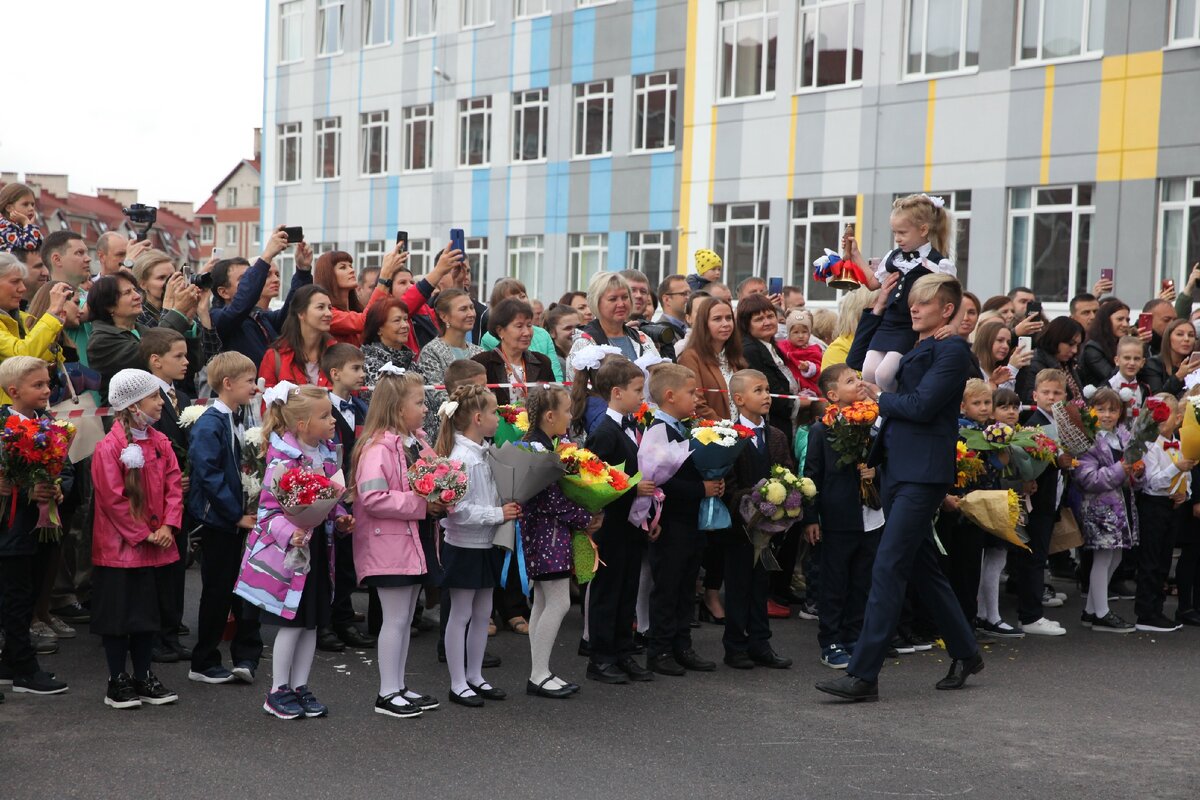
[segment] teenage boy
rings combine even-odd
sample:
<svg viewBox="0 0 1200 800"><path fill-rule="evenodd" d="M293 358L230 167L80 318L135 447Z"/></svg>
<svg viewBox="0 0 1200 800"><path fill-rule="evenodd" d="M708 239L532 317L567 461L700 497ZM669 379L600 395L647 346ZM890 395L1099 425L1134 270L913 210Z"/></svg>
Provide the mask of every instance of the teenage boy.
<svg viewBox="0 0 1200 800"><path fill-rule="evenodd" d="M40 668L30 632L35 602L51 559L58 553L58 544L40 541L36 532L39 515L38 502L62 502L64 492L70 492L73 474L69 460L63 467L61 487L50 483L40 483L27 492L19 488L20 497L11 497L16 509L0 516L0 624L6 637L0 659L0 680L12 682L14 692L46 695L67 692L68 684ZM10 399L10 404L0 407L0 428L13 416L23 419L37 419L45 416L51 392L47 364L42 359L30 356L11 356L0 363L0 386ZM15 487L0 478L0 494L10 497Z"/></svg>
<svg viewBox="0 0 1200 800"><path fill-rule="evenodd" d="M191 479L185 509L198 524L203 556L201 564L202 587L197 622L197 639L192 656L188 679L203 683L253 682L263 649L257 611L233 594L248 531L255 527L256 515L243 513L246 507L241 481L242 449L244 445L234 420L234 410L250 402L256 391L257 365L241 353L231 351L216 355L207 365L209 382L218 396L190 428L190 457ZM233 671L223 668L218 648L231 611L237 627L230 648Z"/></svg>
<svg viewBox="0 0 1200 800"><path fill-rule="evenodd" d="M184 473L182 480L185 496L188 491L189 478L186 469L189 447L187 430L179 425L179 415L193 400L175 386L183 381L188 371L188 346L185 337L177 331L166 327L157 327L143 333L138 347L142 358L159 384L159 393L164 401L162 415L154 427L167 436ZM179 641L183 622L188 543L188 533L193 525L181 525L174 538L181 557L171 564L155 568L159 573L157 584L162 631L152 649L152 660L158 663L173 663L191 658L192 652Z"/></svg>
<svg viewBox="0 0 1200 800"><path fill-rule="evenodd" d="M960 336L937 339L934 334L955 319L962 300L962 286L951 275L935 274L918 278L909 294L911 320L919 342L901 359L896 376L897 391L878 396L882 422L873 456L883 449L883 504L886 521L874 566L863 628L845 675L816 684L817 690L851 701L878 700L878 676L898 622L908 583L912 582L943 637L952 662L947 676L936 684L938 689L962 689L968 676L983 670L983 659L973 633L939 565L932 534L932 518L954 481L959 408L972 364L969 344Z"/></svg>
<svg viewBox="0 0 1200 800"><path fill-rule="evenodd" d="M724 488L721 480L704 481L689 458L671 478L660 485L664 497L660 522L661 534L649 544L647 556L653 580L649 601L648 669L661 675L682 676L686 670L714 671L717 664L700 657L693 648L690 624L694 613L696 582L707 540L705 532L697 530L696 508L704 497L720 497ZM649 383L650 398L658 405L651 428L664 426L668 442L687 442L691 436L681 421L695 416L697 380L689 368L674 364L663 364L652 368Z"/></svg>
<svg viewBox="0 0 1200 800"><path fill-rule="evenodd" d="M835 669L845 669L850 661L850 652L860 635L873 566L884 524L883 511L862 504L861 481L876 478L876 470L863 464L837 464L841 456L834 451L823 422L819 421L810 426L804 475L814 481L818 491L816 503L805 508L804 536L811 545L819 544L820 595L818 600L819 620L818 639L821 663ZM818 386L824 398L832 405L844 408L867 398L866 388L858 372L844 363L830 366L818 376Z"/></svg>
<svg viewBox="0 0 1200 800"><path fill-rule="evenodd" d="M754 434L741 451L724 483L722 495L730 510L733 528L714 534L723 546L725 561L725 596L724 663L736 669L752 669L755 665L776 669L787 669L792 663L791 659L779 656L771 647L768 611L769 578L761 559L755 558L752 544L739 511L741 499L759 481L768 477L773 464L793 468L794 461L786 434L768 424L766 418L771 406L770 388L766 376L757 370L745 369L732 374L728 387L739 414L739 424L752 429Z"/></svg>
<svg viewBox="0 0 1200 800"><path fill-rule="evenodd" d="M633 627L641 566L647 534L627 521L635 494L628 492L605 509L604 521L595 536L602 564L591 581L588 630L591 653L586 675L589 679L610 684L653 680L653 674L634 659ZM607 405L605 415L586 441L586 448L611 466L624 463L626 474L638 473L636 424L631 415L641 406L645 379L641 369L626 358L611 357L595 372L594 389ZM642 480L636 490L637 496L651 496L656 488L652 482Z"/></svg>
<svg viewBox="0 0 1200 800"><path fill-rule="evenodd" d="M320 368L330 381L330 396L335 424L335 440L341 447L342 469L347 481L351 480L350 463L358 432L365 421L367 405L358 395L366 380L363 354L356 346L340 342L327 348L320 361ZM352 597L358 585L353 556L352 536L335 536L335 573L330 627L318 631L318 649L329 652L342 652L346 646L362 649L376 647L377 638L364 633L354 624L355 618Z"/></svg>

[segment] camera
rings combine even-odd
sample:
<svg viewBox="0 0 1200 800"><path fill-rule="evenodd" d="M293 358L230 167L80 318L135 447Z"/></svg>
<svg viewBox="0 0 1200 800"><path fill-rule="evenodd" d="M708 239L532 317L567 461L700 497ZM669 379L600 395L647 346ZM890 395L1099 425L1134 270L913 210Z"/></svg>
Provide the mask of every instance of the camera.
<svg viewBox="0 0 1200 800"><path fill-rule="evenodd" d="M155 224L157 217L157 208L139 203L135 203L121 210L134 223L147 225L151 225Z"/></svg>
<svg viewBox="0 0 1200 800"><path fill-rule="evenodd" d="M668 322L643 322L639 327L640 332L646 335L656 346L661 356L674 362L675 346L680 337L677 327Z"/></svg>
<svg viewBox="0 0 1200 800"><path fill-rule="evenodd" d="M213 278L211 272L203 272L205 273L194 274L190 275L188 279L190 284L198 287L203 290L207 291L211 290L213 283Z"/></svg>

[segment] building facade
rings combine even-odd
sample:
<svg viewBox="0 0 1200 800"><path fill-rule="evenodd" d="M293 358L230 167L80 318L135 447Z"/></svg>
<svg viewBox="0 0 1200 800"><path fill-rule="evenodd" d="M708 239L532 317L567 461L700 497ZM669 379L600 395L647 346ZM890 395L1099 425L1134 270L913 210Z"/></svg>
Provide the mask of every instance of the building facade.
<svg viewBox="0 0 1200 800"><path fill-rule="evenodd" d="M255 158L241 160L213 190L212 194L196 211L201 256L207 261L216 252L220 258L243 258L252 261L262 252L262 235L260 203L261 183L258 147L259 133L255 131Z"/></svg>
<svg viewBox="0 0 1200 800"><path fill-rule="evenodd" d="M956 259L972 290L984 296L1030 285L1053 307L1093 284L1103 267L1115 267L1117 291L1140 303L1167 277L1181 282L1200 251L1200 4L1186 0L267 0L262 225L303 224L310 242L355 253L361 267L376 265L399 229L408 232L416 272L427 271L452 226L463 228L479 288L507 274L524 279L532 296L550 300L602 269L639 268L654 280L689 268L695 250L709 246L723 255L729 284L751 276L781 276L820 304L837 295L811 278L811 264L853 221L865 254L882 255L891 245L889 210L896 196L923 191L942 195L958 218Z"/></svg>

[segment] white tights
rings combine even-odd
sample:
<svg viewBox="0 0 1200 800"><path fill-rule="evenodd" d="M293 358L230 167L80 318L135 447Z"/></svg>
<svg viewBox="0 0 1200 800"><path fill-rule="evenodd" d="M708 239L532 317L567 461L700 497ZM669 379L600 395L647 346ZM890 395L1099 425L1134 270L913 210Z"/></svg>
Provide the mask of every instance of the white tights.
<svg viewBox="0 0 1200 800"><path fill-rule="evenodd" d="M999 610L999 591L1000 577L1007 559L1007 551L999 548L988 548L983 549L980 583L977 596L978 616L989 623L995 624L1001 621Z"/></svg>
<svg viewBox="0 0 1200 800"><path fill-rule="evenodd" d="M1108 589L1111 579L1122 559L1122 551L1118 549L1112 550L1098 549L1093 551L1093 560L1089 580L1089 590L1085 608L1086 613L1091 613L1100 618L1107 616L1110 611L1108 603Z"/></svg>
<svg viewBox="0 0 1200 800"><path fill-rule="evenodd" d="M445 635L445 649L451 681L451 690L457 694L474 695L467 683L482 686L486 684L482 674L482 664L487 638L488 624L492 611L493 589L464 589L450 588L451 608Z"/></svg>
<svg viewBox="0 0 1200 800"><path fill-rule="evenodd" d="M316 648L317 638L317 631L298 628L281 627L278 631L272 649L272 691L278 691L284 684L294 688L307 685Z"/></svg>
<svg viewBox="0 0 1200 800"><path fill-rule="evenodd" d="M529 620L529 636L531 651L531 667L530 680L537 686L553 675L548 664L561 624L570 607L569 579L561 578L547 581L535 581L534 599ZM555 677L547 684L547 688L558 689L565 684Z"/></svg>
<svg viewBox="0 0 1200 800"><path fill-rule="evenodd" d="M879 386L881 390L889 392L895 391L896 385L896 376L903 353L889 351L869 350L865 357L862 374L864 380Z"/></svg>
<svg viewBox="0 0 1200 800"><path fill-rule="evenodd" d="M377 643L380 678L379 696L386 697L406 689L405 672L410 640L414 606L420 589L419 585L377 589L382 612L382 624ZM404 694L407 699L419 697L419 693L412 692Z"/></svg>

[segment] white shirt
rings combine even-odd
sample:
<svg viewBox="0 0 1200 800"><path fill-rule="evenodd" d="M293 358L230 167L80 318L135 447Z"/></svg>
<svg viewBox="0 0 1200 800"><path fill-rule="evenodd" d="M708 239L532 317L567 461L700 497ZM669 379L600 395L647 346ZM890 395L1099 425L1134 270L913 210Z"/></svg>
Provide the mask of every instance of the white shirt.
<svg viewBox="0 0 1200 800"><path fill-rule="evenodd" d="M1142 491L1148 496L1167 497L1179 491L1190 494L1190 472L1182 471L1176 466L1176 462L1182 458L1180 451L1174 448L1168 451L1162 446L1169 441L1160 435L1148 449L1144 458L1145 474ZM1178 440L1168 440L1174 442Z"/></svg>
<svg viewBox="0 0 1200 800"><path fill-rule="evenodd" d="M339 413L349 427L353 430L355 427L355 420L352 407L343 409L342 404L345 400L332 392L330 392L330 397L335 412Z"/></svg>
<svg viewBox="0 0 1200 800"><path fill-rule="evenodd" d="M918 258L912 261L906 260L903 251L897 253L891 262L902 274L906 274L911 270L925 263L932 250L932 245L928 242L917 248ZM931 263L927 266L935 273L944 273L956 277L956 266L948 259L944 258L936 264ZM887 273L887 263L881 262L877 268L875 274L878 281L883 281Z"/></svg>
<svg viewBox="0 0 1200 800"><path fill-rule="evenodd" d="M237 445L244 445L244 433L241 427L235 423L233 415L234 411L218 398L212 401L211 406L219 412L227 416L231 432L231 442ZM236 456L236 447L233 448Z"/></svg>
<svg viewBox="0 0 1200 800"><path fill-rule="evenodd" d="M610 407L606 409L606 413L618 426L622 428L624 432L636 446L637 442L636 430L623 427L626 417L615 411Z"/></svg>
<svg viewBox="0 0 1200 800"><path fill-rule="evenodd" d="M466 495L447 514L443 523L446 543L465 549L491 549L497 528L504 521L501 501L491 469L486 459L487 447L472 441L461 434L456 432L454 446L450 458L461 461L468 478Z"/></svg>
<svg viewBox="0 0 1200 800"><path fill-rule="evenodd" d="M1131 389L1134 393L1133 399L1126 404L1139 408L1144 404L1145 397L1136 375L1131 379L1127 379L1118 372L1110 378L1108 384L1110 388L1119 393L1123 384L1128 383L1138 385L1136 389Z"/></svg>
<svg viewBox="0 0 1200 800"><path fill-rule="evenodd" d="M756 447L758 446L758 440L757 438L759 429L763 431L763 447L767 448L767 435L765 431L766 421L765 417L757 424L753 422L743 415L739 415L739 419L738 423L754 431L754 438L751 439L750 444Z"/></svg>

